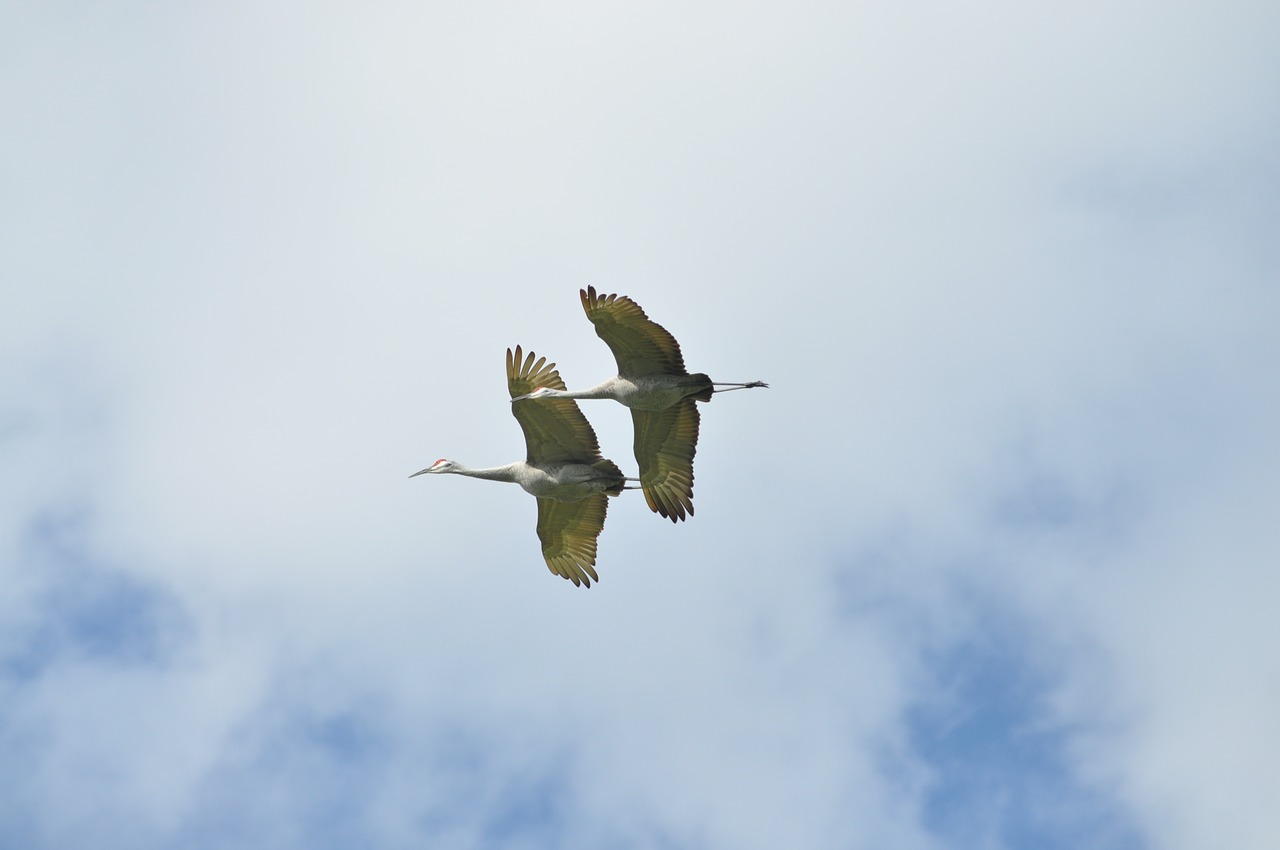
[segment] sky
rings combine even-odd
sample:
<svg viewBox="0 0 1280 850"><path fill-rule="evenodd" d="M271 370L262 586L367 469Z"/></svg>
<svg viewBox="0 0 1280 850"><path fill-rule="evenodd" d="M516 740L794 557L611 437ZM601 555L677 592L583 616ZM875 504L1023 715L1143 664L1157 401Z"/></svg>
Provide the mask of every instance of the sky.
<svg viewBox="0 0 1280 850"><path fill-rule="evenodd" d="M1280 782L1280 494L1280 240L1280 10L1257 2L911 3L10 3L0 16L0 699L0 847L719 850L787 847L918 850L1184 850L1273 847ZM770 389L720 395L703 407L693 518L677 526L649 512L636 492L612 501L589 591L550 575L537 548L534 501L512 484L407 475L442 457L484 467L524 457L504 384L504 349L517 344L555 361L570 389L610 377L615 363L580 311L585 286L629 295L680 340L687 365L720 381L768 380ZM606 454L634 475L629 413L611 401L582 402Z"/></svg>

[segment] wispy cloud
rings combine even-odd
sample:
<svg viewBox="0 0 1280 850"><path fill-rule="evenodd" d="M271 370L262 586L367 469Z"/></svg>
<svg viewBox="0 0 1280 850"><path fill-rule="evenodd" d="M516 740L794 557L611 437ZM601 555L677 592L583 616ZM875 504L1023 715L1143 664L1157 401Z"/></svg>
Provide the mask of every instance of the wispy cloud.
<svg viewBox="0 0 1280 850"><path fill-rule="evenodd" d="M552 6L502 10L387 3L354 11L289 8L4 11L0 98L12 130L0 139L0 279L0 582L0 843L35 847L766 847L1191 847L1263 845L1276 788L1275 507L1277 350L1275 109L1270 12L1243 3L1198 10L1098 3L1056 12L1004 3L957 9ZM680 338L692 369L773 386L704 407L693 521L671 528L626 494L613 505L601 543L600 586L577 592L544 571L527 494L493 482L405 480L435 456L502 464L525 451L502 386L501 352L517 342L557 361L571 387L611 375L614 363L578 309L577 288L627 292ZM616 404L584 402L607 454L630 466L631 418Z"/></svg>

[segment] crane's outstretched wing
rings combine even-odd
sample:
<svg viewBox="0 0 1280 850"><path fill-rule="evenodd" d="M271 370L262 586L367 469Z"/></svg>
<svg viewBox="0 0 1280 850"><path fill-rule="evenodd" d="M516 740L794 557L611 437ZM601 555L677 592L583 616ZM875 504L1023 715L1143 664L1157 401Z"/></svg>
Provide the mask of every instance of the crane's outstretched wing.
<svg viewBox="0 0 1280 850"><path fill-rule="evenodd" d="M693 481L693 463L699 431L700 416L694 398L686 398L674 406L660 411L631 410L634 426L634 450L639 469L642 489L650 509L676 522L694 514L692 499Z"/></svg>
<svg viewBox="0 0 1280 850"><path fill-rule="evenodd" d="M595 567L598 537L603 527L607 510L607 497L602 492L577 501L564 502L544 497L537 498L538 510L537 533L541 542L544 558L550 570L578 586L590 586L592 580L599 581Z"/></svg>
<svg viewBox="0 0 1280 850"><path fill-rule="evenodd" d="M566 462L592 463L602 459L596 434L573 399L545 399L534 403L512 404L512 411L525 435L528 462L535 464ZM512 398L527 394L539 386L562 390L566 388L553 363L548 363L531 352L523 360L521 346L516 346L514 353L508 348L506 362L509 393Z"/></svg>
<svg viewBox="0 0 1280 850"><path fill-rule="evenodd" d="M580 293L582 304L587 317L593 324L597 334L612 350L618 367L618 374L623 377L637 377L656 374L683 375L687 374L680 348L676 340L665 328L649 319L642 309L629 297L615 295L598 295L592 285Z"/></svg>

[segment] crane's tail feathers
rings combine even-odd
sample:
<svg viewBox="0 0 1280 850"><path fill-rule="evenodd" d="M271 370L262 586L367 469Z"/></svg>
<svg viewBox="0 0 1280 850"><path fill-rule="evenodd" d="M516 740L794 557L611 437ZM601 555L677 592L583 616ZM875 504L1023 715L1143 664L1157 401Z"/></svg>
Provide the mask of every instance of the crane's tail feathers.
<svg viewBox="0 0 1280 850"><path fill-rule="evenodd" d="M708 384L706 386L699 389L694 393L686 397L696 401L705 402L710 402L715 391L712 385Z"/></svg>
<svg viewBox="0 0 1280 850"><path fill-rule="evenodd" d="M599 474L597 480L604 483L603 492L611 496L619 495L625 487L625 481L634 480L624 477L621 471L611 459L603 458L591 464L592 468Z"/></svg>
<svg viewBox="0 0 1280 850"><path fill-rule="evenodd" d="M602 458L591 463L590 466L595 470L610 478L614 478L620 480L625 480L620 468L609 458Z"/></svg>

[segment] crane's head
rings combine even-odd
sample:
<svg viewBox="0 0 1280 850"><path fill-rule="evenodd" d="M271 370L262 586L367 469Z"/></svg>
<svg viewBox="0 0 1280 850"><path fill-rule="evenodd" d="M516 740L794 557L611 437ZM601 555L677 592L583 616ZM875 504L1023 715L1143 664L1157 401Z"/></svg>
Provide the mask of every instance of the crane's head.
<svg viewBox="0 0 1280 850"><path fill-rule="evenodd" d="M444 473L451 472L455 466L454 462L446 459L441 458L429 467L416 472L409 476L411 478L426 473Z"/></svg>
<svg viewBox="0 0 1280 850"><path fill-rule="evenodd" d="M551 398L556 397L560 391L546 387L538 387L526 394L515 397L512 400L513 403L517 401L529 399Z"/></svg>

